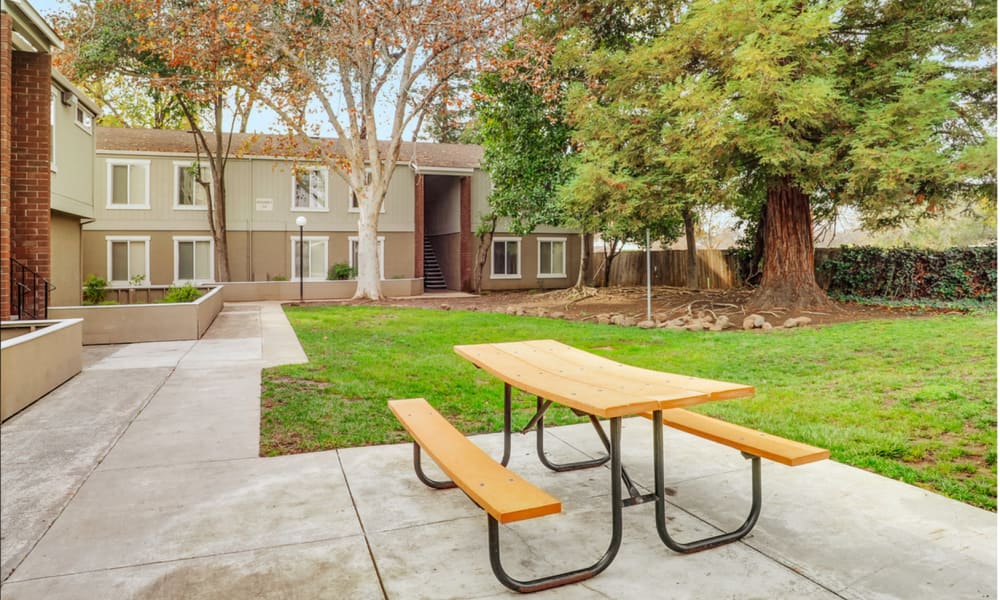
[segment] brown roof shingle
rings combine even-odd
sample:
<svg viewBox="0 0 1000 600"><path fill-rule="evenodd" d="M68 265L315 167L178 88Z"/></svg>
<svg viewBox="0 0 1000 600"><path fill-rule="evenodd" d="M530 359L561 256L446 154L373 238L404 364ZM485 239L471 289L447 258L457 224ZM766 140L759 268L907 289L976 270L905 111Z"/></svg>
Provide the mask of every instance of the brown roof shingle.
<svg viewBox="0 0 1000 600"><path fill-rule="evenodd" d="M187 131L96 127L96 144L98 150L112 152L195 153L193 134ZM418 166L429 167L468 169L479 167L483 150L479 145L402 142L399 160L405 162L415 161ZM283 135L269 134L249 134L233 133L232 152L237 155L264 156L294 156L298 154ZM334 138L318 138L319 141L333 145L339 142ZM299 140L294 144L305 150L306 144ZM209 145L213 144L214 138L208 134ZM385 146L388 142L380 141L380 145Z"/></svg>

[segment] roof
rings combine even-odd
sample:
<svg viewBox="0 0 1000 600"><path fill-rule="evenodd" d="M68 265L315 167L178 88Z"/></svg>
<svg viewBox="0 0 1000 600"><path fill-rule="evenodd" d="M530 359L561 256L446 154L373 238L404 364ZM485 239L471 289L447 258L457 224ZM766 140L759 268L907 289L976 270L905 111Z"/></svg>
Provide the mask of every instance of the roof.
<svg viewBox="0 0 1000 600"><path fill-rule="evenodd" d="M97 150L106 152L194 154L193 135L190 131L97 127L96 138ZM399 158L401 162L414 163L418 173L422 168L469 170L479 167L483 151L480 145L402 142ZM310 144L300 139L289 149L287 136L276 134L254 134L234 133L232 145L234 154L244 156L285 158L303 155L311 143L339 144L337 138L310 138ZM206 135L210 145L214 147L214 137ZM379 141L384 149L389 142Z"/></svg>
<svg viewBox="0 0 1000 600"><path fill-rule="evenodd" d="M14 50L37 53L49 53L52 48L63 49L63 41L51 27L26 0L1 0L0 5L0 12L8 13L11 17Z"/></svg>

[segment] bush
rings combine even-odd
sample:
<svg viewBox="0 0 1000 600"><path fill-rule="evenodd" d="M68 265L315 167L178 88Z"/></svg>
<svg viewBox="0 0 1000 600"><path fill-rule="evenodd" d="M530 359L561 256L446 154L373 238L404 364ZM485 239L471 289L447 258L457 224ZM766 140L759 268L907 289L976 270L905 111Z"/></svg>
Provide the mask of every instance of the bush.
<svg viewBox="0 0 1000 600"><path fill-rule="evenodd" d="M183 303L192 302L201 297L204 293L189 283L180 287L171 287L166 291L162 300L163 303Z"/></svg>
<svg viewBox="0 0 1000 600"><path fill-rule="evenodd" d="M819 266L830 277L829 292L838 296L877 297L898 300L923 298L947 301L965 299L996 301L997 248L995 244L987 246L951 249L940 251L905 248L886 249L874 247L845 247Z"/></svg>
<svg viewBox="0 0 1000 600"><path fill-rule="evenodd" d="M346 280L355 278L357 275L357 270L346 263L337 263L329 268L327 280Z"/></svg>
<svg viewBox="0 0 1000 600"><path fill-rule="evenodd" d="M107 281L92 274L85 279L83 290L83 303L86 305L96 305L104 303L107 291Z"/></svg>

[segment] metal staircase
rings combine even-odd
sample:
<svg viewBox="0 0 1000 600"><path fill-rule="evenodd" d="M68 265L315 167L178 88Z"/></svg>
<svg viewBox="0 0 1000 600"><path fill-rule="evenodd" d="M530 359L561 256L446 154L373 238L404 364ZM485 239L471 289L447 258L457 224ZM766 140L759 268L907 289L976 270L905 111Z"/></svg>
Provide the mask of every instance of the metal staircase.
<svg viewBox="0 0 1000 600"><path fill-rule="evenodd" d="M11 307L10 319L25 320L38 320L47 319L47 311L49 303L49 292L53 288L48 280L42 277L35 271L15 259L11 258L10 281Z"/></svg>
<svg viewBox="0 0 1000 600"><path fill-rule="evenodd" d="M448 289L443 273L438 262L432 245L429 239L425 236L424 241L424 288L427 290L444 290Z"/></svg>

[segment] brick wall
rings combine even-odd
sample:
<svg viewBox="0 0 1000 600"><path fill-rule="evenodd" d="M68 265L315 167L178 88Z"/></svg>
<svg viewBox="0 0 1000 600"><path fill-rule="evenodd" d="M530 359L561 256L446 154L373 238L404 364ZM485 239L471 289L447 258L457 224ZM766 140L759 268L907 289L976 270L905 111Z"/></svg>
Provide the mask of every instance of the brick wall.
<svg viewBox="0 0 1000 600"><path fill-rule="evenodd" d="M37 272L42 278L50 278L51 182L50 140L51 96L51 57L47 54L15 52L11 56L11 85L9 105L12 111L10 149L10 218L11 256Z"/></svg>
<svg viewBox="0 0 1000 600"><path fill-rule="evenodd" d="M10 312L10 301L9 260L11 255L10 234L11 190L10 186L11 124L11 55L12 49L11 20L8 14L0 12L0 320L7 320Z"/></svg>

